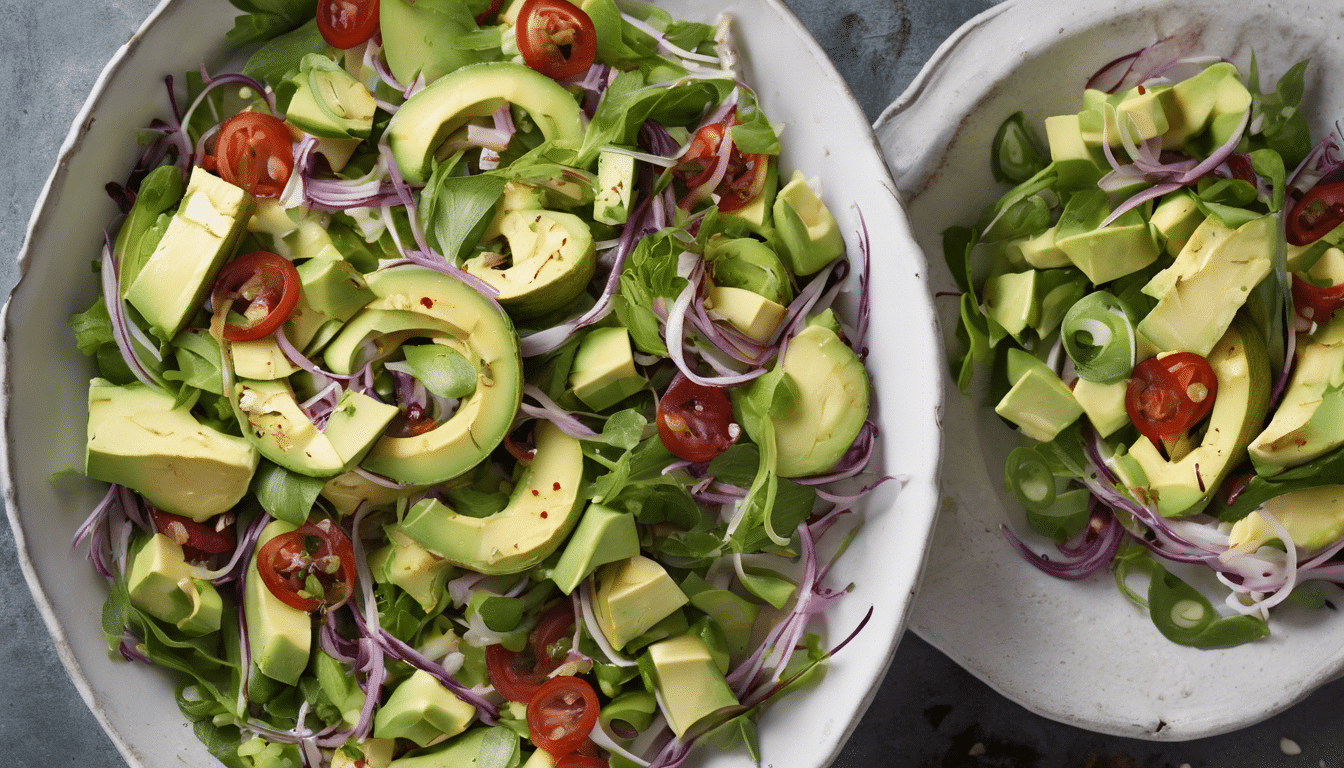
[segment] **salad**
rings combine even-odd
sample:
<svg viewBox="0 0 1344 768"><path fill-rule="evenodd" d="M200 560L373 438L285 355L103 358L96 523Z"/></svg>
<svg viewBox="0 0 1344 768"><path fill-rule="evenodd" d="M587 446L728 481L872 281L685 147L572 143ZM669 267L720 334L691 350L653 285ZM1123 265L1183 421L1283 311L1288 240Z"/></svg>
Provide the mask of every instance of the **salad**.
<svg viewBox="0 0 1344 768"><path fill-rule="evenodd" d="M846 591L825 583L830 564L858 529L852 506L881 479L867 469L875 439L864 360L866 249L852 266L837 224L812 183L779 167L780 136L739 74L730 24L677 21L658 8L543 0L502 2L234 2L242 12L225 40L239 52L239 71L167 78L170 113L141 131L142 157L126 178L106 185L126 216L109 230L98 270L103 295L70 322L79 348L94 360L84 474L110 487L77 535L110 588L102 620L111 652L174 672L179 706L208 750L227 766L677 766L704 740L756 753L755 718L774 697L805 685L846 641L809 632L813 620ZM857 283L859 314L842 319L831 305Z"/></svg>
<svg viewBox="0 0 1344 768"><path fill-rule="evenodd" d="M1109 568L1122 592L1173 642L1208 649L1247 643L1270 634L1269 611L1287 600L1310 606L1328 605L1326 585L1342 581L1338 553L1344 546L1343 432L1335 406L1344 377L1339 340L1344 277L1344 192L1339 135L1312 140L1303 109L1308 62L1297 63L1268 88L1253 58L1245 73L1224 59L1192 57L1188 38L1173 37L1110 62L1087 80L1079 112L1046 117L1043 137L1021 112L1003 122L991 148L994 178L1012 187L971 225L944 231L945 257L961 288L959 333L963 354L953 373L965 393L983 368L987 403L1027 439L1007 455L1004 483L1023 508L1030 534L1004 526L1008 541L1037 567L1062 578L1081 579Z"/></svg>

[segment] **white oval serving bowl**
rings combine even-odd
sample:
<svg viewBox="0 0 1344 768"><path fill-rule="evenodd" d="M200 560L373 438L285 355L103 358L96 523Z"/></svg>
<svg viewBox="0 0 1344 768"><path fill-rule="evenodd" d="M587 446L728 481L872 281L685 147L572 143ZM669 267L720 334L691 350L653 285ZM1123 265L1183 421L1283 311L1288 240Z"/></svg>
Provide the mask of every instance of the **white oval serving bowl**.
<svg viewBox="0 0 1344 768"><path fill-rule="evenodd" d="M1000 523L1023 523L1016 504L1003 486L1003 458L1017 437L987 406L960 395L948 378L942 512L910 628L999 692L1040 715L1090 730L1149 740L1185 740L1222 733L1255 723L1290 706L1344 670L1344 621L1332 610L1275 609L1270 638L1228 650L1200 651L1170 643L1158 633L1145 612L1124 600L1109 573L1072 583L1047 576L1020 558L999 532ZM1326 4L1289 0L1269 4L1222 0L1109 0L1105 2L1010 0L972 19L943 44L904 94L885 110L874 126L908 208L917 241L934 265L931 278L933 291L957 291L942 257L941 233L947 226L969 223L1007 188L992 181L989 164L991 141L1002 120L1020 109L1037 129L1047 115L1078 111L1086 78L1107 62L1182 30L1192 30L1201 39L1197 53L1229 57L1245 72L1254 48L1266 90L1298 59L1312 58L1306 89L1314 137L1344 112L1344 60L1336 53L1344 27L1344 14ZM954 351L955 297L936 303L945 340Z"/></svg>
<svg viewBox="0 0 1344 768"><path fill-rule="evenodd" d="M82 467L86 389L91 364L75 349L66 319L93 303L97 280L88 270L117 211L102 189L106 182L124 178L137 154L134 131L168 110L162 78L225 60L220 42L236 11L223 0L165 0L104 70L63 145L58 162L36 207L20 263L21 277L4 311L4 398L0 410L9 453L3 468L7 505L24 571L59 654L80 692L127 762L135 768L214 764L174 704L172 681L163 671L109 658L99 619L107 587L69 542L104 490L72 472ZM848 635L872 607L868 626L832 661L818 686L777 702L762 719L763 763L813 768L833 761L881 682L902 631L932 530L936 503L942 391L936 372L943 365L930 299L922 279L926 270L866 119L823 52L793 15L777 0L673 0L662 3L677 17L707 20L722 10L736 16L744 66L774 122L785 124L783 165L819 180L856 257L862 220L871 238L875 292L869 361L874 377L874 411L882 428L878 458L881 470L904 480L885 483L866 501L864 530L840 561L827 583L856 586L823 621L831 643ZM748 764L745 758L702 752L695 759L707 765Z"/></svg>

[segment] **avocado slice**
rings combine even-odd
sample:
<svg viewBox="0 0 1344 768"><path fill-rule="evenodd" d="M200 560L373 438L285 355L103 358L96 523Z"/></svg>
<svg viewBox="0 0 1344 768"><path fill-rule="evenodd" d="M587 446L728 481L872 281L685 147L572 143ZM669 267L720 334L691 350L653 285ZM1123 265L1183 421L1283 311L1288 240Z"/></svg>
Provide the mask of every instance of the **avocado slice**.
<svg viewBox="0 0 1344 768"><path fill-rule="evenodd" d="M1329 322L1299 341L1292 377L1270 422L1248 447L1251 459L1260 475L1271 475L1283 469L1301 464L1316 458L1344 443L1344 313L1337 313Z"/></svg>
<svg viewBox="0 0 1344 768"><path fill-rule="evenodd" d="M336 373L347 373L363 363L355 353L372 333L379 355L389 354L400 343L417 336L448 344L475 366L477 380L474 393L460 401L456 413L432 430L410 437L381 436L361 463L365 469L406 484L433 484L456 477L482 461L504 439L522 400L522 365L518 343L510 319L500 308L463 282L422 266L408 265L371 272L365 279L374 299L342 329L326 350L325 360Z"/></svg>
<svg viewBox="0 0 1344 768"><path fill-rule="evenodd" d="M309 613L290 606L274 595L261 579L255 555L268 541L276 536L296 530L297 526L277 519L266 525L259 536L246 579L243 603L254 669L272 680L294 686L308 665L312 646L312 621Z"/></svg>
<svg viewBox="0 0 1344 768"><path fill-rule="evenodd" d="M421 545L428 551L457 565L484 574L507 574L518 573L539 563L556 550L573 528L579 517L579 492L583 477L583 451L579 441L566 435L549 422L542 422L536 429L536 454L521 475L505 509L487 517L471 517L458 513L437 499L427 498L414 505L396 529Z"/></svg>
<svg viewBox="0 0 1344 768"><path fill-rule="evenodd" d="M583 291L594 274L596 263L595 246L589 226L579 217L568 213L545 210L514 210L505 214L500 222L500 231L507 242L511 253L511 264L506 268L488 267L486 254L464 262L464 270L498 290L498 301L511 313L521 317L534 317L565 306Z"/></svg>
<svg viewBox="0 0 1344 768"><path fill-rule="evenodd" d="M574 97L555 81L523 65L507 62L489 62L464 66L449 73L415 94L400 107L389 123L386 136L399 170L408 183L423 184L429 177L435 150L445 139L471 119L489 117L506 102L525 110L547 139L576 145L582 140L584 129L580 110Z"/></svg>
<svg viewBox="0 0 1344 768"><path fill-rule="evenodd" d="M1244 552L1253 552L1261 546L1276 543L1282 546L1279 535L1269 525L1260 511L1268 512L1285 528L1296 547L1305 552L1319 551L1344 536L1344 485L1326 485L1314 488L1294 491L1269 499L1257 510L1237 521L1229 532L1229 548Z"/></svg>
<svg viewBox="0 0 1344 768"><path fill-rule="evenodd" d="M1232 231L1211 217L1198 227L1171 266L1156 274L1143 289L1144 293L1158 298L1158 304L1137 324L1137 330L1159 350L1184 350L1206 355L1220 339L1251 292L1270 272L1274 251L1281 236L1277 215L1266 215L1246 223Z"/></svg>
<svg viewBox="0 0 1344 768"><path fill-rule="evenodd" d="M789 415L773 420L778 454L777 472L782 477L797 477L820 473L834 466L854 442L869 414L869 380L862 361L832 330L821 325L810 325L790 340L779 365L793 381L799 392L795 407Z"/></svg>
<svg viewBox="0 0 1344 768"><path fill-rule="evenodd" d="M1141 437L1117 463L1133 494L1156 508L1159 513L1168 517L1195 514L1203 509L1232 468L1246 457L1246 447L1263 423L1268 407L1270 372L1265 342L1253 324L1239 317L1226 332L1208 356L1218 382L1217 394L1202 441L1182 458L1173 461L1162 455L1149 439Z"/></svg>

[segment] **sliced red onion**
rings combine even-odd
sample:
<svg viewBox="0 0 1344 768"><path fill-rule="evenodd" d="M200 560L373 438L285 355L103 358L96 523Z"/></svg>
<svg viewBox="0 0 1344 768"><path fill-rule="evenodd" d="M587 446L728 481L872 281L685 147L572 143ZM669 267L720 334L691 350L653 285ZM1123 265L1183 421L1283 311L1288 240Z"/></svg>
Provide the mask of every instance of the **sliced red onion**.
<svg viewBox="0 0 1344 768"><path fill-rule="evenodd" d="M1065 559L1058 561L1051 560L1032 551L1020 537L1007 525L1000 526L1001 531L1012 545L1026 560L1039 569L1056 577L1072 580L1084 579L1108 567L1127 533L1113 514L1094 500L1092 516L1083 532L1073 540L1057 547Z"/></svg>
<svg viewBox="0 0 1344 768"><path fill-rule="evenodd" d="M565 434L576 439L592 439L598 437L599 433L588 427L574 414L564 409L548 397L540 388L532 384L525 384L523 390L524 397L530 397L541 405L536 406L523 402L519 409L532 417L546 420L554 424Z"/></svg>
<svg viewBox="0 0 1344 768"><path fill-rule="evenodd" d="M118 269L112 256L112 249L105 235L100 273L104 302L110 318L114 340L126 364L139 381L154 390L162 389L151 373L147 365L141 361L137 353L129 328L130 324L118 288Z"/></svg>
<svg viewBox="0 0 1344 768"><path fill-rule="evenodd" d="M654 39L661 50L671 53L678 57L687 61L714 64L720 63L718 57L701 54L686 50L670 42L660 31L641 20L626 13L622 13L622 18L626 23Z"/></svg>
<svg viewBox="0 0 1344 768"><path fill-rule="evenodd" d="M677 206L687 212L708 198L713 191L717 189L726 174L733 146L732 133L732 125L725 128L714 160L715 164L713 172L702 184L691 190L681 199Z"/></svg>

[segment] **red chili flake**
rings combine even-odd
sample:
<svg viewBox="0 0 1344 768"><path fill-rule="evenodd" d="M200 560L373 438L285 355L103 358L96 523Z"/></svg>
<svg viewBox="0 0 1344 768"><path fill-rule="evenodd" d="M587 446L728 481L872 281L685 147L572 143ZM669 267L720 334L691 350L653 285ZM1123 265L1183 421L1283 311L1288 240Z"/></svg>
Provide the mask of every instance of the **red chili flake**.
<svg viewBox="0 0 1344 768"><path fill-rule="evenodd" d="M426 308L432 308L434 303L432 299L428 296L420 298L420 303Z"/></svg>
<svg viewBox="0 0 1344 768"><path fill-rule="evenodd" d="M548 512L543 510L540 514L540 517L545 520L548 516Z"/></svg>
<svg viewBox="0 0 1344 768"><path fill-rule="evenodd" d="M539 496L539 491L535 489L534 488L531 492L533 496Z"/></svg>
<svg viewBox="0 0 1344 768"><path fill-rule="evenodd" d="M553 490L558 491L562 488L559 482L554 482L553 485Z"/></svg>
<svg viewBox="0 0 1344 768"><path fill-rule="evenodd" d="M1145 87L1141 84L1137 86L1137 93L1140 95L1145 95L1146 91Z"/></svg>

